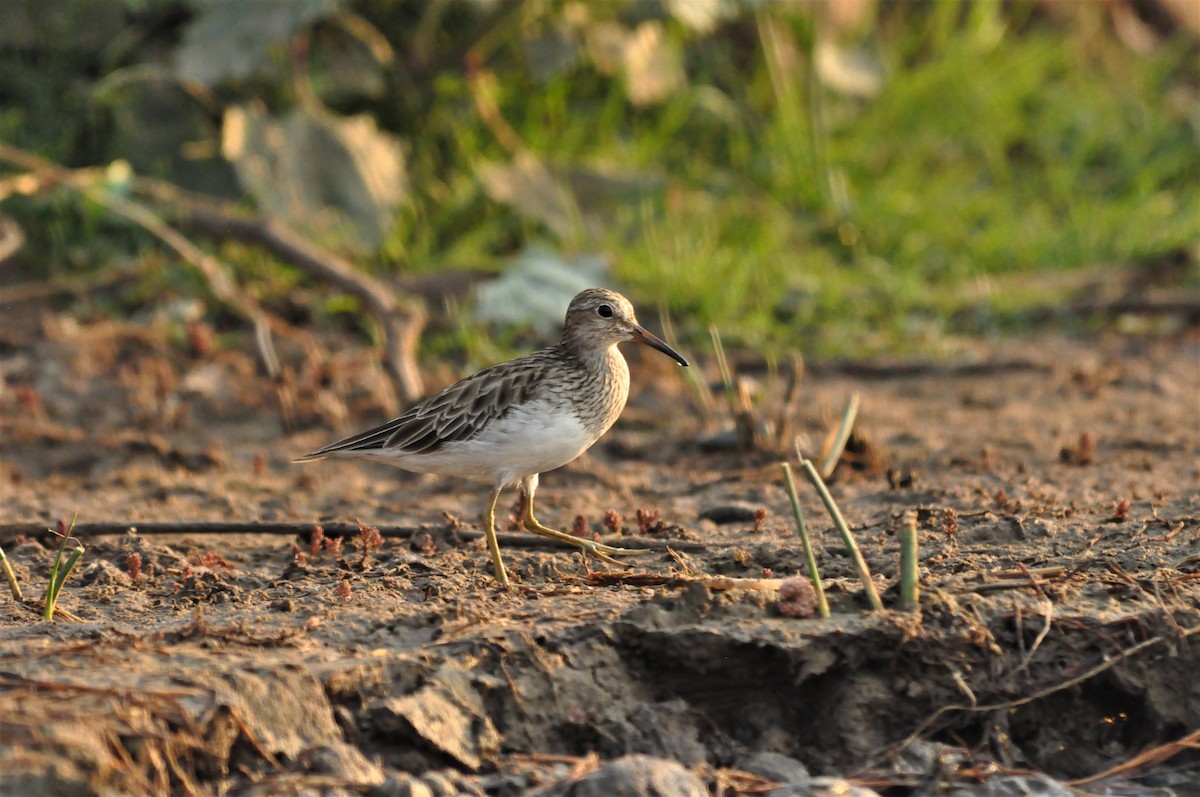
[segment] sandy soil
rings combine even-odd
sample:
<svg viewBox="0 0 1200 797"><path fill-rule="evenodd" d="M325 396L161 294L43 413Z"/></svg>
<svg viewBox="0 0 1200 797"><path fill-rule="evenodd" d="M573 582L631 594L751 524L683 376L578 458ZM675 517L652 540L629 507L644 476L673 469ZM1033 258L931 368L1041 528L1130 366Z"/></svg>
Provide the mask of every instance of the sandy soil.
<svg viewBox="0 0 1200 797"><path fill-rule="evenodd" d="M614 537L604 520L610 508L621 517L623 544L653 548L627 571L592 565L511 529L501 543L516 589L497 589L477 527L486 486L347 462L292 466L290 458L387 416L386 390L369 354L347 345L339 357L306 363L293 351L287 387L295 401L295 431L283 430L275 389L245 352L211 346L199 329L182 341L156 325L84 324L31 306L0 326L0 541L26 591L25 604L0 595L0 794L566 794L602 761L637 752L683 763L714 795L764 794L784 776L762 763L770 752L885 794L927 793L1033 770L1064 780L1086 778L1151 750L1150 756L1109 780L1076 787L1111 794L1200 794L1200 756L1161 749L1200 728L1200 645L1188 636L1200 625L1200 341L1195 330L1157 337L1042 338L980 349L970 365L810 364L791 408L781 407L786 379L744 355L738 370L757 384L760 419L783 420L816 453L850 392L862 395L858 438L831 483L889 610L871 613L852 563L812 489L800 487L834 614L830 619L784 617L774 580L805 572L775 451L737 451L722 396L707 402L665 358L630 351L635 393L618 427L581 460L543 477L538 501L543 522ZM77 513L86 555L63 591L55 623L40 621L40 597L53 556L50 526ZM918 511L922 590L920 613L897 611L898 529L908 509ZM356 517L391 534L377 547L358 534L314 546L310 524L354 524ZM138 524L203 521L245 522L247 534L144 533ZM89 534L86 523L126 523L126 533ZM299 534L263 534L257 523L291 523Z"/></svg>

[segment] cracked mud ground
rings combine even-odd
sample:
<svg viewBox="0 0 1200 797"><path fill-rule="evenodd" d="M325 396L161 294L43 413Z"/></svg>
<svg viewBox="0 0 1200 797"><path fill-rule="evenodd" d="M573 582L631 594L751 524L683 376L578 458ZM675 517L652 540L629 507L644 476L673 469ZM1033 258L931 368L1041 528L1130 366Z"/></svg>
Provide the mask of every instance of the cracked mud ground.
<svg viewBox="0 0 1200 797"><path fill-rule="evenodd" d="M646 754L645 768L678 762L677 780L643 793L682 794L695 782L712 794L817 794L803 770L888 794L975 793L1006 778L1082 780L1192 734L1200 725L1200 642L1188 635L1200 624L1200 343L1194 330L1161 337L1038 338L977 350L971 368L813 365L801 380L788 422L806 450L817 452L849 393L860 393L859 438L831 484L889 607L896 606L897 532L904 510L917 509L923 589L920 614L868 611L853 566L813 491L800 488L834 613L829 620L782 617L771 579L805 572L774 451L742 452L725 444L730 426L721 395L708 407L672 365L632 353L632 403L613 431L581 460L542 477L541 520L614 538L604 515L614 509L625 534L658 548L625 571L583 563L573 551L536 545L514 530L502 547L516 590L497 589L477 529L486 486L347 462L292 466L290 458L387 416L381 379L357 349L293 376L296 430L282 429L274 386L234 349L197 352L148 329L112 322L86 324L32 309L0 334L0 522L47 527L78 512L79 522L218 521L377 524L406 532L365 548L357 534L320 546L305 534L82 534L86 555L62 593L60 619L44 624L36 607L53 555L49 533L0 534L29 600L0 597L0 794L603 794L596 767L628 754ZM1200 760L1187 750L1075 788L1113 794L1199 794ZM745 356L738 370L757 382L763 416L778 420L785 379Z"/></svg>

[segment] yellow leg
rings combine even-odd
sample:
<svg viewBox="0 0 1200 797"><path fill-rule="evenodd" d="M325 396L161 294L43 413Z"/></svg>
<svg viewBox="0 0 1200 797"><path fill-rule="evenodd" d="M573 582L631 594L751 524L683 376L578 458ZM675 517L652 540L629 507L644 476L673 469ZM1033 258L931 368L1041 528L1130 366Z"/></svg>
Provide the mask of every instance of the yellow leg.
<svg viewBox="0 0 1200 797"><path fill-rule="evenodd" d="M488 509L484 517L486 539L493 563L495 578L503 586L507 588L510 584L501 556L495 529L495 509L501 492L501 488L496 488L492 494Z"/></svg>
<svg viewBox="0 0 1200 797"><path fill-rule="evenodd" d="M568 534L545 526L536 519L533 512L533 490L527 490L523 516L523 524L526 529L534 533L561 541L577 548L582 552L612 564L621 565L624 564L613 557L619 556L634 556L650 554L654 551L628 549L616 547Z"/></svg>

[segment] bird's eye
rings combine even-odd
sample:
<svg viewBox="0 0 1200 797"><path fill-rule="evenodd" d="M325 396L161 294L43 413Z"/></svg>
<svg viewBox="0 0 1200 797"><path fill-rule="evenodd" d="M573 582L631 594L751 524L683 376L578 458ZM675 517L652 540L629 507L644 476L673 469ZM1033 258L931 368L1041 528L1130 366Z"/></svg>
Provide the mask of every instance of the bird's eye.
<svg viewBox="0 0 1200 797"><path fill-rule="evenodd" d="M612 318L614 314L613 308L607 304L601 304L597 309L597 314L603 318Z"/></svg>

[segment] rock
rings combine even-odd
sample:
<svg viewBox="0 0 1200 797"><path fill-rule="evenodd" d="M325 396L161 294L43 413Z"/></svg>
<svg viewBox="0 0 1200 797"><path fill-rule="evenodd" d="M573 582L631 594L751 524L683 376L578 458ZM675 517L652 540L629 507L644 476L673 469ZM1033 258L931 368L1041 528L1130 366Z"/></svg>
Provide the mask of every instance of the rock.
<svg viewBox="0 0 1200 797"><path fill-rule="evenodd" d="M791 757L776 752L764 751L755 754L740 764L740 769L771 781L787 784L804 784L810 781L811 777L807 769L802 763Z"/></svg>
<svg viewBox="0 0 1200 797"><path fill-rule="evenodd" d="M1033 775L1007 775L990 779L981 784L955 784L948 793L947 797L1073 797L1075 792L1045 775L1035 774Z"/></svg>
<svg viewBox="0 0 1200 797"><path fill-rule="evenodd" d="M380 767L366 758L357 748L342 742L332 744L317 748L309 754L308 759L313 772L334 776L341 779L359 784L378 785L385 781L384 773Z"/></svg>
<svg viewBox="0 0 1200 797"><path fill-rule="evenodd" d="M383 699L377 704L373 713L374 721L381 730L416 736L424 743L449 756L468 769L477 770L498 751L501 737L485 711L478 693L470 686L468 673L455 665L448 664L439 669L431 683L409 695Z"/></svg>
<svg viewBox="0 0 1200 797"><path fill-rule="evenodd" d="M686 586L680 597L680 603L694 612L698 616L703 616L711 609L713 601L712 593L709 587L701 581L693 581Z"/></svg>
<svg viewBox="0 0 1200 797"><path fill-rule="evenodd" d="M18 748L0 753L0 794L30 797L82 797L94 793L84 772L73 762L51 754L36 753L26 748Z"/></svg>
<svg viewBox="0 0 1200 797"><path fill-rule="evenodd" d="M713 506L705 509L699 513L698 518L709 520L717 524L744 523L755 523L755 514L758 506L743 502L730 502Z"/></svg>
<svg viewBox="0 0 1200 797"><path fill-rule="evenodd" d="M791 785L768 793L768 797L880 797L879 793L869 788L857 786L844 779L833 777L817 777L803 784Z"/></svg>
<svg viewBox="0 0 1200 797"><path fill-rule="evenodd" d="M572 784L566 791L565 797L708 797L708 790L698 776L675 762L643 755L628 755L610 762Z"/></svg>
<svg viewBox="0 0 1200 797"><path fill-rule="evenodd" d="M459 792L454 782L445 772L433 771L423 774L420 778L420 782L429 789L434 797L456 797Z"/></svg>
<svg viewBox="0 0 1200 797"><path fill-rule="evenodd" d="M405 774L394 774L388 776L384 782L367 792L368 797L435 797L435 793L428 785Z"/></svg>
<svg viewBox="0 0 1200 797"><path fill-rule="evenodd" d="M811 617L816 612L817 606L816 592L807 577L793 576L785 579L780 583L778 609L781 615L788 617L803 618Z"/></svg>
<svg viewBox="0 0 1200 797"><path fill-rule="evenodd" d="M631 725L638 730L636 748L687 765L697 764L707 760L707 751L701 739L700 725L703 721L686 701L677 699L638 707L630 716Z"/></svg>
<svg viewBox="0 0 1200 797"><path fill-rule="evenodd" d="M311 673L290 667L279 667L265 674L246 670L233 670L224 674L223 683L217 687L224 701L233 708L261 747L273 754L294 758L302 751L315 746L331 745L343 741L323 686Z"/></svg>
<svg viewBox="0 0 1200 797"><path fill-rule="evenodd" d="M80 576L79 583L85 586L128 586L132 583L127 573L116 565L105 560L97 560L85 565Z"/></svg>

